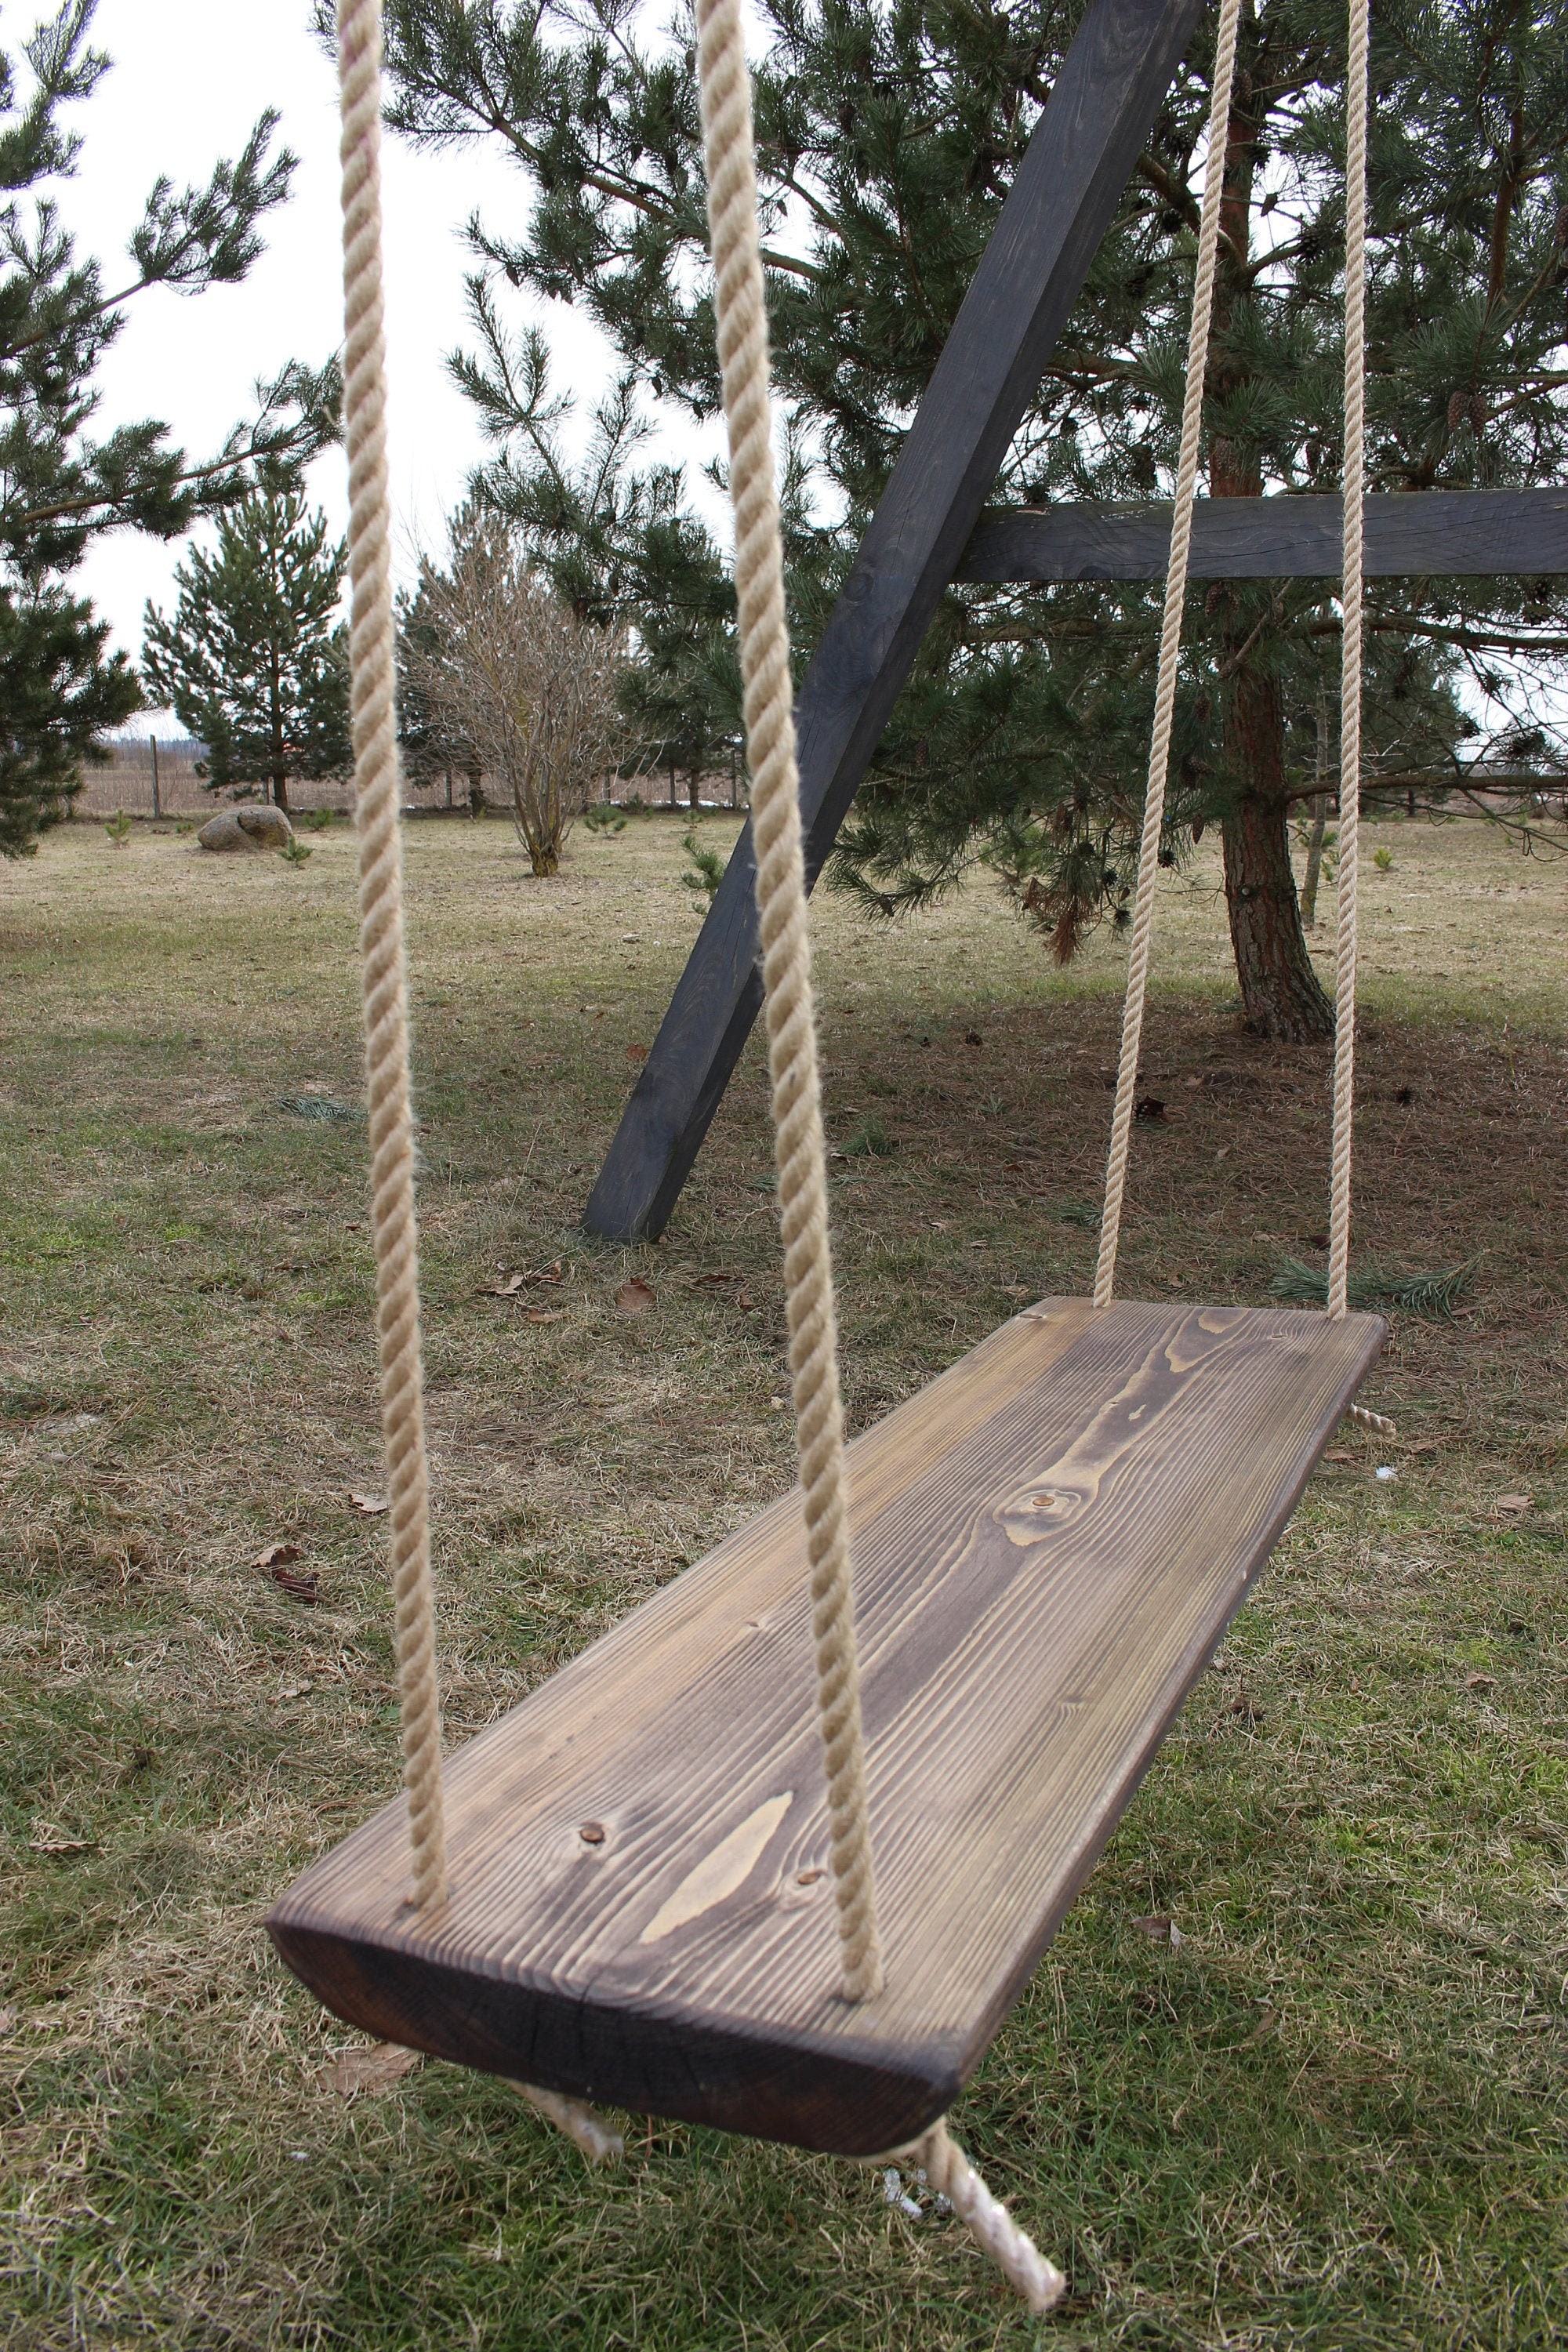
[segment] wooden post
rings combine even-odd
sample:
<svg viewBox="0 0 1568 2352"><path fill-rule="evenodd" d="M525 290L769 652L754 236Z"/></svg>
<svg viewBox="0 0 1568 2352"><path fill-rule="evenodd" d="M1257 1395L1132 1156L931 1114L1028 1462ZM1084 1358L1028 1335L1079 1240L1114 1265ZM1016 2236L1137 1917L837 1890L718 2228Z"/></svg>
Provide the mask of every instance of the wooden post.
<svg viewBox="0 0 1568 2352"><path fill-rule="evenodd" d="M805 681L796 711L808 887L820 871L1018 425L1079 291L1201 13L1204 0L1092 0L1071 46ZM657 1234L667 1222L761 1004L753 856L749 825L738 844L586 1206L588 1228L608 1238Z"/></svg>
<svg viewBox="0 0 1568 2352"><path fill-rule="evenodd" d="M161 817L160 785L156 736L150 736L152 769L152 787L153 816L155 821Z"/></svg>

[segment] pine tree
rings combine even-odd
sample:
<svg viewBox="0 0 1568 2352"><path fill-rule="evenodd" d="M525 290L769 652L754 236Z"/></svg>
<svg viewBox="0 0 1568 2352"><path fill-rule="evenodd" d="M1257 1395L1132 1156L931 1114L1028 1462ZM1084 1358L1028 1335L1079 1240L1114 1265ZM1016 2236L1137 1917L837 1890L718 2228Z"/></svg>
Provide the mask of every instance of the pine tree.
<svg viewBox="0 0 1568 2352"><path fill-rule="evenodd" d="M339 776L351 767L346 624L339 617L347 551L342 541L329 545L325 514L307 518L303 496L296 490L256 493L219 518L215 554L195 548L175 572L178 603L170 619L149 604L145 620L143 670L149 698L172 708L182 724L206 747L205 774L212 788L261 782L279 807L288 808L288 780Z"/></svg>
<svg viewBox="0 0 1568 2352"><path fill-rule="evenodd" d="M108 651L108 628L68 584L90 543L103 532L131 527L166 540L184 532L198 515L234 501L263 472L279 478L311 457L335 431L336 372L291 364L258 389L258 413L207 459L191 459L155 419L121 425L100 437L95 372L137 297L160 285L188 294L243 278L262 248L258 225L287 195L295 163L287 151L269 153L277 117L264 113L238 161L218 163L205 185L179 192L159 178L130 243L130 268L119 291L107 292L99 262L78 256L51 188L72 173L81 142L62 125L63 110L91 96L110 61L88 44L94 0L68 0L14 55L0 50L0 854L25 855L42 828L65 815L102 734L140 706L140 684L126 656Z"/></svg>
<svg viewBox="0 0 1568 2352"><path fill-rule="evenodd" d="M947 334L1073 31L1083 0L948 7L932 0L763 0L770 45L756 79L775 373L807 474L791 585L796 636L810 646ZM1568 453L1560 356L1568 248L1568 8L1563 0L1379 0L1373 23L1369 486L1376 491L1552 480ZM689 47L639 38L629 0L596 0L586 19L547 16L525 1L388 0L395 123L415 140L500 139L531 178L537 202L521 236L473 230L480 348L467 374L497 439L529 446L530 420L499 309L506 283L584 306L616 343L636 394L707 416L717 409L699 126ZM989 862L1065 958L1095 920L1125 916L1152 698L1157 601L1150 589L955 589L925 646L843 835L838 877L886 908L937 895L979 857ZM1227 147L1223 238L1205 405L1208 490L1233 497L1338 488L1340 456L1344 12L1338 0L1246 0ZM1327 1034L1330 1011L1305 950L1289 860L1289 811L1316 789L1319 695L1336 700L1339 625L1333 582L1291 581L1194 591L1175 737L1166 857L1178 860L1206 825L1222 832L1231 937L1247 1022L1287 1039ZM1214 26L1203 25L1003 469L998 502L1170 494ZM1367 777L1440 792L1462 774L1467 683L1519 713L1502 737L1523 765L1563 763L1539 718L1539 686L1568 656L1568 600L1555 582L1378 582L1369 600Z"/></svg>

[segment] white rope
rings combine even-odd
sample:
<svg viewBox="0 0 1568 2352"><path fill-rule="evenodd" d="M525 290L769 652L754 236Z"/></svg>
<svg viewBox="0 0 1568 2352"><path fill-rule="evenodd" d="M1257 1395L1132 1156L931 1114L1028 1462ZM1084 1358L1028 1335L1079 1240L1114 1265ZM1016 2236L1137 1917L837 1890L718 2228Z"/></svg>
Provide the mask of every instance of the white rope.
<svg viewBox="0 0 1568 2352"><path fill-rule="evenodd" d="M738 0L697 0L698 56L715 283L715 305L736 528L736 581L782 1236L799 1467L811 1575L819 1720L825 1759L844 1992L852 2001L872 1997L881 1985L854 1621L835 1302L801 833L782 545L773 462L768 339L754 171L751 89Z"/></svg>
<svg viewBox="0 0 1568 2352"><path fill-rule="evenodd" d="M1111 1137L1109 1151L1093 1303L1098 1309L1111 1304L1136 1090L1188 564L1222 194L1240 0L1223 0L1218 25L1211 97L1205 179L1201 215L1156 694Z"/></svg>
<svg viewBox="0 0 1568 2352"><path fill-rule="evenodd" d="M359 851L361 940L382 1417L389 1495L388 1513L405 1779L408 1801L414 1901L421 1909L444 1901L447 1889L422 1390L417 1255L404 944L385 417L386 394L381 248L380 149L381 0L340 0L339 19L345 304L344 418L350 486L351 700Z"/></svg>
<svg viewBox="0 0 1568 2352"><path fill-rule="evenodd" d="M414 1904L421 1910L445 1901L447 1887L419 1323L419 1297L404 937L385 415L386 403L380 203L381 0L340 0L339 26L345 296L344 424L350 471L351 699L360 865L360 911L379 1350L405 1782L408 1800ZM584 2103L520 2083L515 2087L595 2162L621 2153L621 2137Z"/></svg>
<svg viewBox="0 0 1568 2352"><path fill-rule="evenodd" d="M1050 2312L1065 2294L1067 2281L1061 2271L1043 2255L1002 2203L993 2196L942 2118L921 2138L884 2156L861 2160L876 2167L892 2162L923 2169L931 2190L946 2199L978 2243L1037 2315Z"/></svg>
<svg viewBox="0 0 1568 2352"><path fill-rule="evenodd" d="M586 2102L513 2079L512 2085L531 2106L567 2136L592 2164L617 2163L625 2155L624 2135Z"/></svg>
<svg viewBox="0 0 1568 2352"><path fill-rule="evenodd" d="M1346 123L1346 202L1342 704L1340 812L1338 852L1335 1032L1328 1302L1329 1316L1342 1318L1347 1309L1354 1081L1354 1039L1358 925L1358 844L1362 720L1366 160L1369 68L1369 0L1351 0Z"/></svg>

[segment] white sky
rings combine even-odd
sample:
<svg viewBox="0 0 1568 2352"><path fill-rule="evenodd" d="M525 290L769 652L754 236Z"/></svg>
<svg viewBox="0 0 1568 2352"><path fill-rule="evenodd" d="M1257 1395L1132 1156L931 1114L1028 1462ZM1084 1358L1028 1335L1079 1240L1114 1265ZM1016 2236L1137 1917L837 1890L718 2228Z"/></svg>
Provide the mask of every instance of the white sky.
<svg viewBox="0 0 1568 2352"><path fill-rule="evenodd" d="M335 72L311 34L306 0L100 0L91 39L115 61L91 100L67 112L85 139L75 178L59 188L62 210L83 251L98 255L111 286L153 179L203 184L216 159L237 154L264 106L280 111L279 139L300 157L291 200L263 225L268 249L245 281L191 299L157 288L138 298L101 370L98 430L152 415L167 422L176 442L196 455L216 446L232 422L250 412L253 382L293 356L319 364L341 341L341 262ZM392 492L403 577L416 541L439 546L445 520L484 448L469 406L446 376L444 354L470 339L464 314L465 221L476 205L492 226L522 226L530 200L526 177L486 143L427 155L391 138L384 144ZM172 603L171 576L184 547L126 532L96 543L78 577L122 646L138 657L145 602ZM588 408L609 380L614 362L607 341L566 305L535 305L557 357L558 383ZM331 450L313 467L308 488L341 530L346 518L342 452ZM692 434L686 448L661 450L701 462L711 436ZM508 320L521 320L523 299L508 291ZM13 42L25 29L19 10L6 26Z"/></svg>

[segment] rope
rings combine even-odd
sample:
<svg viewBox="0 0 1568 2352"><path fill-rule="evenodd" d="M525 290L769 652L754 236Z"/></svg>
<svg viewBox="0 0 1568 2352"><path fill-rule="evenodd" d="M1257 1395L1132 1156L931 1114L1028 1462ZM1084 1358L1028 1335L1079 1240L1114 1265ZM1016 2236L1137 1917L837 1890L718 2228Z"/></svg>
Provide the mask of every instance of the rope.
<svg viewBox="0 0 1568 2352"><path fill-rule="evenodd" d="M1108 1161L1093 1303L1098 1309L1111 1304L1138 1072L1191 535L1222 194L1240 0L1223 0L1217 33L1209 119L1207 156L1184 385L1182 427L1164 602L1158 677L1113 1118Z"/></svg>
<svg viewBox="0 0 1568 2352"><path fill-rule="evenodd" d="M388 1477L390 1540L405 1780L408 1799L414 1902L420 1909L443 1901L447 1891L422 1391L417 1256L404 952L385 413L386 394L381 253L380 146L381 0L340 0L339 19L345 304L344 420L350 481L351 704L359 856L361 940L382 1420Z"/></svg>
<svg viewBox="0 0 1568 2352"><path fill-rule="evenodd" d="M798 1460L810 1565L819 1723L825 1759L844 1991L853 2002L873 1996L881 1986L852 1594L836 1317L798 796L789 642L784 599L783 551L772 455L768 336L757 213L750 85L738 0L697 0L698 55L715 282L715 304L736 529L736 580L761 939Z"/></svg>
<svg viewBox="0 0 1568 2352"><path fill-rule="evenodd" d="M1347 1308L1354 1066L1355 992L1358 938L1358 846L1362 698L1366 162L1369 64L1369 0L1350 0L1350 48L1347 86L1342 614L1342 654L1334 1066L1328 1303L1329 1316L1342 1318Z"/></svg>
<svg viewBox="0 0 1568 2352"><path fill-rule="evenodd" d="M620 2161L625 2154L624 2134L605 2120L592 2105L579 2099L513 2079L511 2086L538 2112L569 2137L591 2164L609 2164Z"/></svg>
<svg viewBox="0 0 1568 2352"><path fill-rule="evenodd" d="M924 2168L929 2186L949 2201L977 2242L1037 2315L1048 2313L1060 2300L1068 2285L1064 2274L1040 2252L1001 2202L994 2198L961 2147L950 2136L944 2119L940 2119L923 2137L886 2156L862 2160L878 2166L892 2160Z"/></svg>

